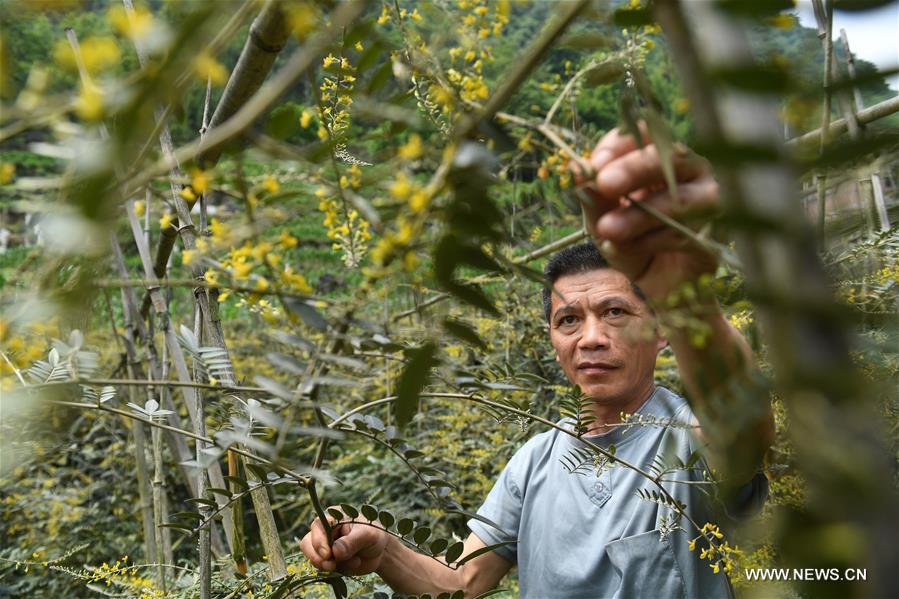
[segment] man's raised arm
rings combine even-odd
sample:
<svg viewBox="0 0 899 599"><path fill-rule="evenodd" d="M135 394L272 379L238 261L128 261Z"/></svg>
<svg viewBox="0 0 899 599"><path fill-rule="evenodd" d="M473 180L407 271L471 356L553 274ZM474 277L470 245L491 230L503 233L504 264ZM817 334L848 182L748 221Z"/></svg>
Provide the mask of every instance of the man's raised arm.
<svg viewBox="0 0 899 599"><path fill-rule="evenodd" d="M750 382L756 365L745 338L727 321L712 293L699 289L700 277L714 272L717 260L703 248L632 203L642 202L678 221L698 227L702 220L717 211L719 189L706 161L681 148L672 159L679 192L676 201L667 189L658 150L651 144L639 147L633 137L614 130L600 140L589 159L595 178L580 182L592 201L584 207L589 230L610 263L641 288L656 311L665 329L693 408L701 424L701 436L711 450L707 457L726 483L737 485L751 479L773 439L773 419L767 392ZM749 394L736 392L740 385L754 390ZM673 293L681 296L673 303Z"/></svg>
<svg viewBox="0 0 899 599"><path fill-rule="evenodd" d="M465 591L465 597L474 597L495 587L513 564L492 551L479 556L453 570L439 561L416 552L379 527L366 524L345 524L333 529L334 542L329 546L324 528L317 518L313 523L310 531L301 541L300 548L316 568L325 571L338 571L347 575L360 575L376 572L393 590L404 593L436 595L443 592ZM482 548L486 545L475 534L470 534L464 544L463 557Z"/></svg>

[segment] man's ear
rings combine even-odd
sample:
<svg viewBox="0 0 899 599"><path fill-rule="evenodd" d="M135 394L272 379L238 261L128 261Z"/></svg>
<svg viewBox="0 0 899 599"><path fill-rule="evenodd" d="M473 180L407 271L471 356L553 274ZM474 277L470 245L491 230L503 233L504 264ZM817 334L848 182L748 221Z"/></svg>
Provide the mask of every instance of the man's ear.
<svg viewBox="0 0 899 599"><path fill-rule="evenodd" d="M668 346L668 342L667 338L658 335L657 340L657 352L661 351L663 349L667 346Z"/></svg>

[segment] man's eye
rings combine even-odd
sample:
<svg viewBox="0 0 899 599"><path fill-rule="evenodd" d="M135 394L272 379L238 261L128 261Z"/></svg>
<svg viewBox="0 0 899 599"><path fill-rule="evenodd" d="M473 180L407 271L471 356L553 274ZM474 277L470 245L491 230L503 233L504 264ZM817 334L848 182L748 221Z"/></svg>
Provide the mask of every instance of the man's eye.
<svg viewBox="0 0 899 599"><path fill-rule="evenodd" d="M623 316L625 313L623 309L622 308L612 307L614 308L610 308L607 312L608 315L614 317Z"/></svg>
<svg viewBox="0 0 899 599"><path fill-rule="evenodd" d="M573 324L577 322L577 317L573 315L566 315L561 318L559 322L560 325L569 325Z"/></svg>

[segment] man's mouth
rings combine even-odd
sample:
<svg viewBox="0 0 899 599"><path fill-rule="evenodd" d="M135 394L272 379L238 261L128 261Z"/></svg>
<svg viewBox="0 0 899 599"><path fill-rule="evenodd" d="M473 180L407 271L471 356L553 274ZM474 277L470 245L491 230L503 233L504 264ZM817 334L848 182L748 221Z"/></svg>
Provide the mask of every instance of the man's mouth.
<svg viewBox="0 0 899 599"><path fill-rule="evenodd" d="M577 366L578 371L588 376L602 376L618 368L619 366L615 364L604 362L582 362Z"/></svg>

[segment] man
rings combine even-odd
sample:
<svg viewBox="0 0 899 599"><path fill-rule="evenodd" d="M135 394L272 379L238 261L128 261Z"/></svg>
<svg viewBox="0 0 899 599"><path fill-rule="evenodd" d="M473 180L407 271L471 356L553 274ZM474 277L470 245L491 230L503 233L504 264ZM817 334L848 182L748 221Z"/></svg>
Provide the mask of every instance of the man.
<svg viewBox="0 0 899 599"><path fill-rule="evenodd" d="M720 471L721 485L710 485L700 468L673 468L658 478L672 497L684 505L694 524L721 523L750 511L764 501L768 481L756 471L774 433L769 402L762 392L755 395L748 409L726 393L729 382L750 380L752 357L745 339L729 324L710 294L692 294L684 306L671 306L670 295L715 269L715 260L704 251L633 204L642 201L678 220L715 209L718 191L705 162L681 151L674 160L678 184L677 202L667 193L658 152L650 145L640 148L634 139L615 130L602 138L589 159L596 179L580 182L590 197L585 212L591 234L602 241L603 255L591 244L569 248L550 260L545 271L554 288L543 297L551 342L564 373L589 399L593 418L585 440L614 452L615 457L648 472L659 459L670 465L688 461L695 450L702 447L705 460ZM522 597L727 597L732 591L718 561L704 561L688 545L700 533L668 505L638 497L639 490L658 490L645 476L625 466L597 467L584 476L567 472L559 461L584 443L556 429L536 435L516 453L505 468L478 513L500 526L501 531L473 519L463 555L512 537L518 542L490 551L453 570L412 550L374 526L341 525L330 548L318 520L301 542L301 549L316 567L352 575L376 572L396 591L415 594L462 590L471 597L491 589L517 563ZM667 344L671 345L692 404L653 383L656 354ZM658 323L669 324L676 312L690 327L667 327L667 339L660 337ZM727 507L716 512L708 495L722 487ZM620 427L622 413L643 424Z"/></svg>

